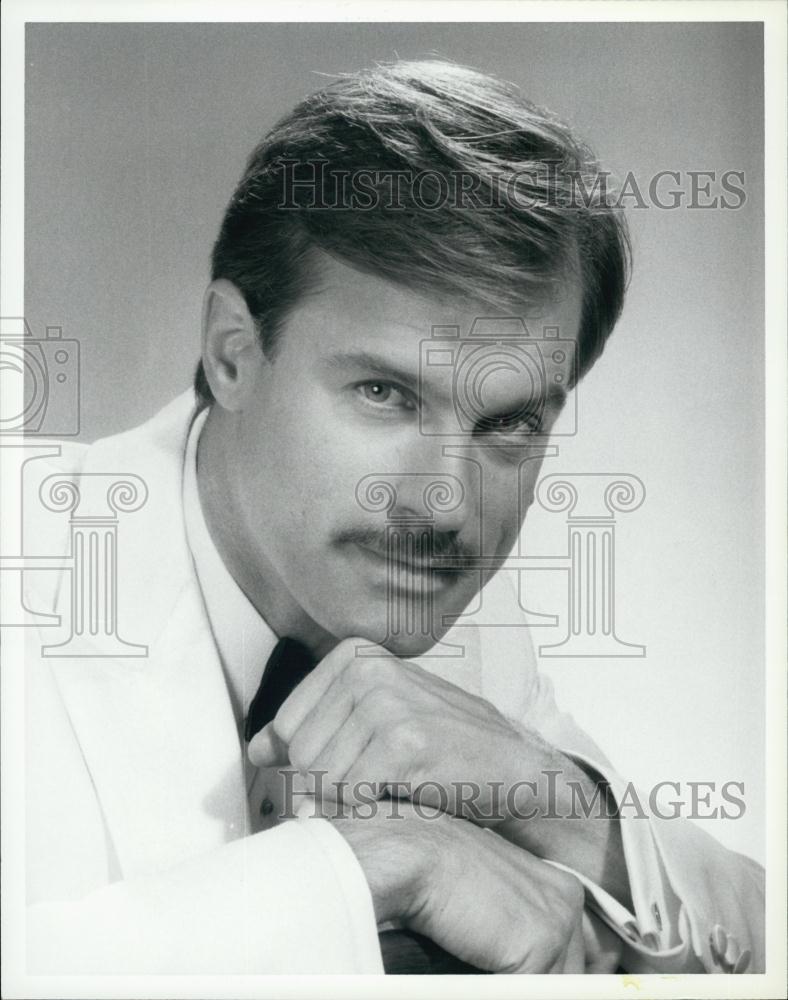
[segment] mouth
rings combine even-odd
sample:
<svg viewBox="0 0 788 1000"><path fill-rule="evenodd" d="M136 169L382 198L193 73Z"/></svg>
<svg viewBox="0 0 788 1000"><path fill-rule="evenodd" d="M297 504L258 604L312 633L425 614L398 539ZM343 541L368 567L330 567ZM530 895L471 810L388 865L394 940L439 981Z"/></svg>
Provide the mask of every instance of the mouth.
<svg viewBox="0 0 788 1000"><path fill-rule="evenodd" d="M447 589L455 584L463 574L453 571L448 571L436 563L420 559L402 560L358 542L353 542L354 546L368 564L384 574L389 584L393 589L406 591L423 590L426 586L436 590Z"/></svg>

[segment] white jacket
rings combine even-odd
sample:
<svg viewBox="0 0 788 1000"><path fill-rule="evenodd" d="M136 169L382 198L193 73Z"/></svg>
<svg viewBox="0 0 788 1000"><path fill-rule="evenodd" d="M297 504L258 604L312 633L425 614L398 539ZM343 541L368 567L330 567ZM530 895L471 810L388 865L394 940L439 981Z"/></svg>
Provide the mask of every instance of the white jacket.
<svg viewBox="0 0 788 1000"><path fill-rule="evenodd" d="M72 570L27 570L24 602L30 610L60 614L60 628L28 629L26 751L28 914L28 971L74 973L361 973L382 971L372 902L362 871L341 835L324 819L296 819L252 836L243 836L246 801L242 753L228 692L185 537L181 498L183 459L192 405L187 393L142 427L85 447L59 442L61 457L28 461L24 483L26 552L70 555L69 513L47 511L40 501L39 485L56 471L85 478L109 473L139 476L148 489L147 500L137 512L119 515L117 629L126 640L148 646L145 657L42 656L42 646L54 646L70 634ZM730 851L688 820L631 819L620 822L635 911L632 915L587 880L586 950L601 957L593 971L729 972L740 952L752 953L745 972L764 971L764 893L762 868L750 859ZM491 700L502 712L536 729L558 749L592 765L608 779L614 792L625 786L594 743L555 705L549 681L539 675L524 628L465 628L461 641L475 651L462 665L425 657L418 662ZM523 616L502 572L490 584L484 605Z"/></svg>

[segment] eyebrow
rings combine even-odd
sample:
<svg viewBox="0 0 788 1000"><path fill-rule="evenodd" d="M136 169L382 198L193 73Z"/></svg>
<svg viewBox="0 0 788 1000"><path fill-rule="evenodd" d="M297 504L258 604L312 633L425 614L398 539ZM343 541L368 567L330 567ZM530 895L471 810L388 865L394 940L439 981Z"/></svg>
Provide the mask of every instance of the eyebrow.
<svg viewBox="0 0 788 1000"><path fill-rule="evenodd" d="M442 391L438 387L422 376L420 372L399 367L388 358L365 351L334 354L324 359L325 366L332 370L345 372L350 369L384 379L396 382L418 394L421 387L427 388L434 397L449 400L451 395Z"/></svg>
<svg viewBox="0 0 788 1000"><path fill-rule="evenodd" d="M351 369L398 383L419 395L421 386L426 388L431 396L442 401L451 401L453 397L451 392L446 392L432 381L424 377L423 373L401 368L385 357L362 350L355 352L341 352L326 357L323 361L324 366L331 370L345 372ZM567 390L560 383L553 383L547 389L546 402L562 407L567 397Z"/></svg>

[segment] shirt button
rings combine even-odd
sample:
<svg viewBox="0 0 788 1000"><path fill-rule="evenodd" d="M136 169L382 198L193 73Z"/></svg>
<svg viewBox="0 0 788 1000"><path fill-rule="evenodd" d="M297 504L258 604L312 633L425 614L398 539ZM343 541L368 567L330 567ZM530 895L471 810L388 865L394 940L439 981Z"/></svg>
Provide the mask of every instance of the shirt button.
<svg viewBox="0 0 788 1000"><path fill-rule="evenodd" d="M274 808L274 804L269 797L265 797L262 801L260 807L260 816L266 816L270 815Z"/></svg>

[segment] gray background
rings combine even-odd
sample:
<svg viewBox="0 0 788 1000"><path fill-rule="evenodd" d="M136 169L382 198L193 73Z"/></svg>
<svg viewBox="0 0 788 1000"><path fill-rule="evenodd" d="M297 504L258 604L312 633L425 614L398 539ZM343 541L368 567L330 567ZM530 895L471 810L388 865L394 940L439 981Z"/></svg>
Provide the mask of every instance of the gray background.
<svg viewBox="0 0 788 1000"><path fill-rule="evenodd" d="M375 60L437 54L499 74L577 125L608 166L622 175L631 169L644 185L657 170L745 170L748 200L741 210L631 210L636 266L626 311L602 361L579 389L580 432L544 472L632 472L644 481L649 496L639 512L619 519L618 623L621 639L647 644L648 656L639 660L544 660L562 702L627 774L645 786L661 780L744 780L748 811L739 822L705 821L704 826L731 846L763 858L763 358L762 39L758 24L374 24L84 24L34 25L27 28L25 289L27 317L37 337L48 324L81 341L83 441L138 424L189 384L198 353L201 298L220 217L250 149L274 119L323 82L319 74L356 69ZM534 512L524 540L532 555L563 551L566 535L561 516ZM563 598L561 574L538 574L529 583L529 606L551 612Z"/></svg>

